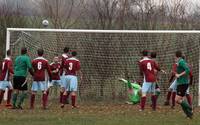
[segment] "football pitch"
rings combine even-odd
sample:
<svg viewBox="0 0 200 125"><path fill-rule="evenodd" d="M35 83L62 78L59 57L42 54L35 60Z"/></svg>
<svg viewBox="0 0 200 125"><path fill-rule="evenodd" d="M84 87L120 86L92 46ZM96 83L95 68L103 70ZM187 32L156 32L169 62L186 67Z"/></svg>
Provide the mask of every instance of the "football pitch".
<svg viewBox="0 0 200 125"><path fill-rule="evenodd" d="M50 105L49 110L42 110L39 105L33 110L29 110L26 106L24 110L1 109L0 113L0 125L200 125L200 108L195 108L194 115L193 119L189 119L185 117L179 106L176 106L176 109L172 109L169 107L163 106L159 106L158 111L152 111L150 107L151 106L147 106L146 110L141 112L137 109L139 109L137 105L133 106L134 105L120 104L106 104L100 103L96 104L81 104L78 109L72 109L70 105L66 105L65 109L61 109L58 104Z"/></svg>

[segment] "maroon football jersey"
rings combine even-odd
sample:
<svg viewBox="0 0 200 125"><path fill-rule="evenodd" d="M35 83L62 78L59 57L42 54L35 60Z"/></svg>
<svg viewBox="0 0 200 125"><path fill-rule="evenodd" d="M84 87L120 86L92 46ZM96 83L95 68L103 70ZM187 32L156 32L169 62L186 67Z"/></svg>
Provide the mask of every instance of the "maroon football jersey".
<svg viewBox="0 0 200 125"><path fill-rule="evenodd" d="M54 63L54 62L50 64L50 66L52 74L52 80L60 80L60 75L59 75L61 64L59 63Z"/></svg>
<svg viewBox="0 0 200 125"><path fill-rule="evenodd" d="M49 77L51 77L51 73L50 66L48 63L48 62L45 58L41 57L39 57L35 58L32 62L32 66L34 70L34 74L33 77L34 81L45 81L46 79L46 70L48 73Z"/></svg>
<svg viewBox="0 0 200 125"><path fill-rule="evenodd" d="M65 62L70 56L67 54L63 53L61 57L61 62L60 75L62 75L64 71L64 66Z"/></svg>
<svg viewBox="0 0 200 125"><path fill-rule="evenodd" d="M142 61L141 59L139 64L140 68L140 69L144 76L144 80L147 82L156 82L156 75L155 70L160 71L160 68L159 67L154 60L150 59L146 57L142 59Z"/></svg>
<svg viewBox="0 0 200 125"><path fill-rule="evenodd" d="M12 74L14 74L13 68L12 64L13 66L12 60L11 59L7 57L8 58L5 58L1 65L1 69L2 71L0 77L0 81L9 81L10 72Z"/></svg>
<svg viewBox="0 0 200 125"><path fill-rule="evenodd" d="M72 58L67 59L64 66L66 70L66 75L76 75L76 73L79 69L80 71L80 61L74 57L70 57Z"/></svg>

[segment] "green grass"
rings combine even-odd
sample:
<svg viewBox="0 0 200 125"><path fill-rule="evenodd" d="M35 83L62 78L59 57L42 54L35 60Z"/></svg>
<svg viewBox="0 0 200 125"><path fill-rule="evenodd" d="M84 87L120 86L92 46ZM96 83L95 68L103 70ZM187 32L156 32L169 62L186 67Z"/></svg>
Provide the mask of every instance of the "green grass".
<svg viewBox="0 0 200 125"><path fill-rule="evenodd" d="M66 106L63 110L59 108L58 104L50 105L49 110L43 110L38 106L33 110L26 109L22 110L1 109L0 114L0 125L196 125L200 124L200 109L195 108L195 114L193 119L187 119L183 113L178 106L173 110L168 107L160 107L157 111L153 111L148 107L145 111L141 112L138 111L138 106L127 105L121 104L109 104L83 105L78 109L71 109L71 106Z"/></svg>

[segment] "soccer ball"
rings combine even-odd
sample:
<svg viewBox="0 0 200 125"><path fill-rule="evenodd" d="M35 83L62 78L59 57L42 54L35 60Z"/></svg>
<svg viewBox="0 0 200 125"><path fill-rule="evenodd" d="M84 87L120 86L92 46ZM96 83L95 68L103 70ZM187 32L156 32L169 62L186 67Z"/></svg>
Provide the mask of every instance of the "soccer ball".
<svg viewBox="0 0 200 125"><path fill-rule="evenodd" d="M49 24L48 20L43 20L42 23L44 27L47 27Z"/></svg>

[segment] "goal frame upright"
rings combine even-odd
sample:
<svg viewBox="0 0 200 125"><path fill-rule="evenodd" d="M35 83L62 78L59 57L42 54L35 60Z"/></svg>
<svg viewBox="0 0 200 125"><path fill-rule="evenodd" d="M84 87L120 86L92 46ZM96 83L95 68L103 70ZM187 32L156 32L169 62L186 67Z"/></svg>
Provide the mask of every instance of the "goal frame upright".
<svg viewBox="0 0 200 125"><path fill-rule="evenodd" d="M161 33L172 34L176 33L177 34L200 34L200 30L99 30L77 29L45 29L29 28L7 28L6 35L6 51L10 49L10 39L11 31L21 31L36 32L69 32L86 33L137 33L148 33L157 34ZM199 55L199 68L198 89L198 106L200 106L200 53Z"/></svg>

